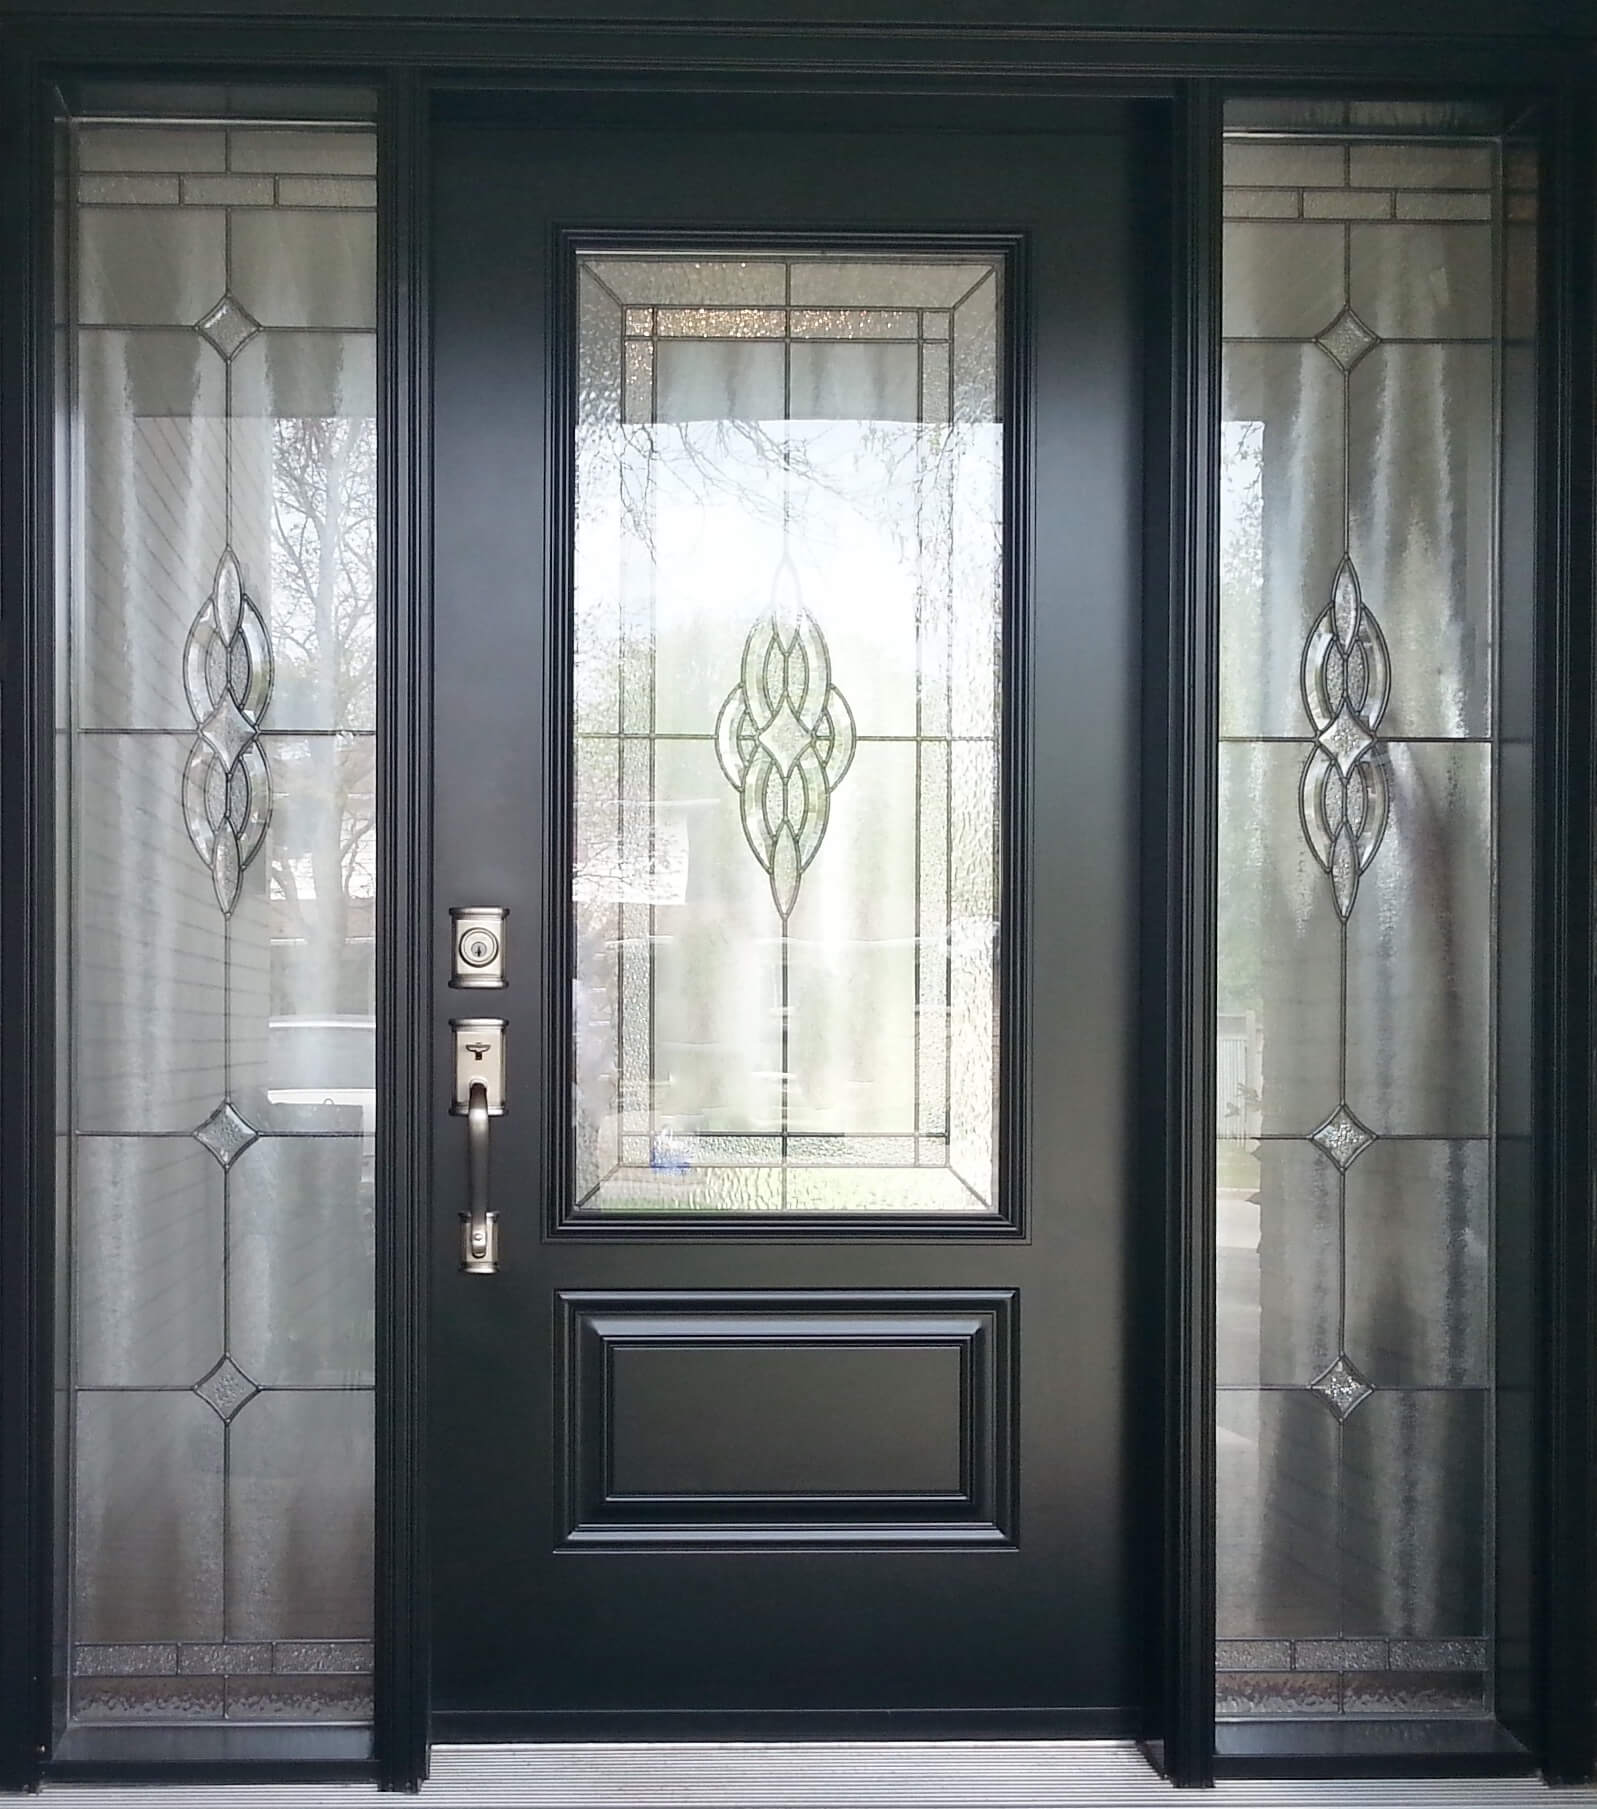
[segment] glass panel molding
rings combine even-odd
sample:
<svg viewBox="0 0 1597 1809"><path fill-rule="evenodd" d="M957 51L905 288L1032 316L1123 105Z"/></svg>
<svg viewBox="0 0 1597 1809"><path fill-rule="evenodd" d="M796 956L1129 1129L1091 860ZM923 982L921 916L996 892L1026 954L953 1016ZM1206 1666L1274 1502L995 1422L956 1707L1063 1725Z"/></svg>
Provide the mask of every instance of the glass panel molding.
<svg viewBox="0 0 1597 1809"><path fill-rule="evenodd" d="M62 1294L66 1711L69 1727L369 1721L372 1543L374 731L376 600L374 132L365 127L163 122L102 124L83 119L65 127L60 417L66 424L58 705Z"/></svg>
<svg viewBox="0 0 1597 1809"><path fill-rule="evenodd" d="M1510 716L1531 645L1525 414L1534 353L1507 310L1532 242L1504 230L1526 213L1501 143L1357 118L1354 103L1325 103L1349 130L1231 131L1227 141L1220 506L1221 690L1218 1030L1219 1612L1221 1718L1482 1716L1495 1695L1499 1268L1525 1269L1523 1221L1506 1237L1498 1216L1504 1036L1523 1048L1526 977L1529 860L1503 861L1530 812L1513 774L1526 769L1530 712Z"/></svg>
<svg viewBox="0 0 1597 1809"><path fill-rule="evenodd" d="M580 1214L992 1214L996 1212L1003 495L1000 262L964 258L602 254L579 255L573 669L574 858L573 1209Z"/></svg>

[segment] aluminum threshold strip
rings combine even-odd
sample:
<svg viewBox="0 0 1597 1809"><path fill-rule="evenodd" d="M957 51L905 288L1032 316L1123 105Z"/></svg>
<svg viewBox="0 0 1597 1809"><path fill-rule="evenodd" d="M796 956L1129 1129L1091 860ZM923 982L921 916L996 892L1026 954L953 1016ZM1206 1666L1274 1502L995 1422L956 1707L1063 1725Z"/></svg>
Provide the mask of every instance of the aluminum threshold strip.
<svg viewBox="0 0 1597 1809"><path fill-rule="evenodd" d="M1129 1809L1194 1800L1158 1780L1130 1742L965 1741L961 1742L789 1742L484 1745L435 1747L432 1780L420 1791L421 1804L489 1809L1084 1809L1090 1805ZM1224 1781L1204 1798L1237 1809L1375 1809L1386 1804L1425 1809L1597 1809L1597 1788L1551 1792L1535 1780L1364 1780L1325 1781ZM402 1801L365 1784L279 1785L47 1785L36 1800L45 1809L344 1809Z"/></svg>

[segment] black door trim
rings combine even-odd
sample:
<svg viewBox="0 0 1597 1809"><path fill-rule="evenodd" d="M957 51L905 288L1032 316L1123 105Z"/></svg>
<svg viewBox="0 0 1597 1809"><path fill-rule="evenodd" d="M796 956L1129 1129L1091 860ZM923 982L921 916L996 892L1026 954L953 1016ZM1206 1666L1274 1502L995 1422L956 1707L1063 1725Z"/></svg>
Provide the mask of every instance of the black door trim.
<svg viewBox="0 0 1597 1809"><path fill-rule="evenodd" d="M379 434L379 772L378 862L387 884L379 895L376 1070L394 1108L378 1119L377 1173L388 1177L385 1206L377 1214L376 1487L374 1662L375 1756L385 1789L413 1788L428 1772L428 1591L424 1472L432 1106L430 1043L431 962L441 956L432 920L431 519L429 395L429 100L425 83L408 71L391 76L380 96L378 156Z"/></svg>
<svg viewBox="0 0 1597 1809"><path fill-rule="evenodd" d="M1536 1063L1544 1197L1540 1617L1541 1763L1555 1782L1590 1778L1597 1752L1593 1704L1591 1155L1593 717L1589 692L1593 605L1594 127L1597 98L1590 27L1500 37L1489 5L1463 19L1391 3L1360 6L1361 32L1318 35L1252 31L1241 7L1211 7L1212 27L1165 33L995 26L943 5L934 23L817 27L776 19L736 32L654 5L652 21L571 26L556 17L514 23L393 22L379 4L267 23L151 0L140 19L99 11L104 0L61 0L46 13L0 0L3 125L0 333L0 1140L0 1789L30 1789L44 1772L51 1731L53 936L50 732L53 524L50 295L52 90L93 49L97 73L228 80L376 79L382 93L382 483L387 508L380 596L389 639L381 683L386 1001L378 1027L382 1084L395 1105L381 1138L387 1181L380 1218L378 1768L388 1787L412 1787L427 1775L425 1544L418 1489L424 1335L425 1144L433 1096L416 1013L432 948L426 843L406 826L427 788L426 129L435 95L483 84L634 89L652 83L698 93L829 88L937 95L1142 93L1169 141L1164 232L1183 285L1172 297L1170 517L1166 542L1172 664L1150 693L1150 715L1177 725L1164 748L1166 895L1183 901L1164 985L1146 1020L1151 1061L1165 1076L1151 1100L1171 1130L1150 1195L1162 1202L1170 1342L1162 1363L1164 1476L1170 1491L1159 1593L1164 1658L1144 1729L1176 1783L1205 1783L1212 1760L1212 1483L1206 1161L1195 1144L1206 1083L1165 1059L1187 1037L1206 1038L1206 925L1193 902L1213 835L1212 799L1175 817L1209 757L1191 687L1212 660L1212 591L1200 504L1212 488L1214 184L1220 86L1319 84L1418 94L1518 87L1549 99L1552 122L1544 318L1541 717L1552 724L1539 774L1538 995L1546 1010Z"/></svg>
<svg viewBox="0 0 1597 1809"><path fill-rule="evenodd" d="M1144 892L1164 906L1150 927L1145 972L1158 1002L1150 1010L1144 1083L1148 1106L1149 1198L1160 1201L1165 1260L1164 1483L1158 1685L1153 1754L1172 1777L1192 1786L1212 1783L1215 1688L1215 1286L1214 1073L1218 571L1215 533L1219 436L1221 93L1217 82L1192 82L1173 110L1169 143L1167 387L1162 392L1168 450L1165 508L1149 497L1149 544L1165 583L1148 588L1150 658L1163 663L1149 672L1145 732L1146 814L1163 832L1150 830L1146 846L1163 867ZM1168 526L1165 546L1155 552L1151 536L1161 515Z"/></svg>
<svg viewBox="0 0 1597 1809"><path fill-rule="evenodd" d="M1597 1601L1592 1528L1597 1372L1593 1349L1597 1254L1593 1245L1593 825L1597 725L1592 694L1597 537L1594 531L1594 421L1597 417L1597 109L1589 79L1559 85L1544 146L1544 187L1549 209L1542 246L1538 574L1542 621L1538 624L1537 719L1543 726L1536 772L1536 815L1552 832L1537 837L1535 882L1537 1027L1534 1119L1541 1244L1538 1463L1542 1521L1536 1580L1541 1762L1550 1783L1589 1781L1597 1761L1597 1651L1591 1633Z"/></svg>

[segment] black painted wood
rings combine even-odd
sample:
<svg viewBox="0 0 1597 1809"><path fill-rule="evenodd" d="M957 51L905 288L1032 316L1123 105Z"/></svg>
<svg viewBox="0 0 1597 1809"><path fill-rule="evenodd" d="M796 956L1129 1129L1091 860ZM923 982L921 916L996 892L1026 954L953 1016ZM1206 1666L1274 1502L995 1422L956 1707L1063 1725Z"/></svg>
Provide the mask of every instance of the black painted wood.
<svg viewBox="0 0 1597 1809"><path fill-rule="evenodd" d="M1013 1291L781 1292L562 1295L556 1333L556 1470L563 1496L554 1531L561 1542L622 1548L650 1545L929 1547L1014 1544L1017 1300ZM715 1438L704 1437L706 1403L714 1404Z"/></svg>
<svg viewBox="0 0 1597 1809"><path fill-rule="evenodd" d="M439 127L435 323L437 916L457 902L509 904L511 984L492 1007L510 1020L514 1107L493 1129L506 1268L492 1280L459 1276L456 1222L464 1158L456 1123L437 1142L432 1384L435 1707L449 1727L486 1712L496 1732L542 1715L786 1715L810 1725L858 1712L1057 1714L1072 1731L1130 1726L1140 1682L1133 1503L1158 1477L1134 1477L1129 1348L1158 1334L1158 1303L1142 1296L1131 1234L1132 1036L1136 1006L1140 439L1129 151L1125 135L1031 138L547 133ZM1033 1086L1021 1172L1029 1189L1028 1234L790 1232L545 1235L562 1215L534 1184L569 1092L562 1073L567 985L548 974L542 920L565 895L565 830L549 807L550 744L565 726L532 710L552 635L542 576L564 484L545 482L545 374L564 369L544 338L555 223L766 230L1029 231L1021 383L1011 421L1017 511L1037 489L1031 617L1033 740L1010 788L1031 916L1026 991L1008 1022ZM788 1550L745 1499L744 1549L568 1550L556 1511L562 1411L582 1408L550 1387L554 1297L574 1292L768 1291L798 1286L845 1301L862 1287L917 1304L940 1293L1019 1288L1019 1533L1014 1549ZM439 980L435 1050L462 1001ZM715 1438L716 1400L704 1399L697 1438Z"/></svg>
<svg viewBox="0 0 1597 1809"><path fill-rule="evenodd" d="M433 1077L429 1061L430 972L439 944L431 918L432 752L429 665L431 622L428 404L429 100L424 83L402 71L383 90L379 116L379 479L378 796L377 1070L387 1108L378 1117L376 1553L374 1751L385 1787L412 1788L428 1775L427 1623L424 1422Z"/></svg>
<svg viewBox="0 0 1597 1809"><path fill-rule="evenodd" d="M1159 754L1163 795L1146 799L1147 816L1160 824L1158 932L1162 937L1163 1014L1156 1027L1163 1067L1149 1091L1163 1111L1154 1132L1165 1211L1166 1346L1162 1752L1166 1773L1183 1786L1211 1784L1215 1689L1215 1290L1214 1070L1219 599L1216 543L1220 392L1220 229L1222 98L1216 83L1191 83L1177 109L1170 164L1171 371L1169 381L1167 611L1148 728L1150 764Z"/></svg>
<svg viewBox="0 0 1597 1809"><path fill-rule="evenodd" d="M1494 0L1468 0L1454 9L1443 0L1347 0L1333 29L1318 12L1285 22L1271 0L1213 0L1189 7L1176 0L1066 10L1035 0L999 8L982 0L887 0L863 23L848 0L781 0L753 18L708 12L695 0L635 0L631 8L613 4L575 25L561 0L480 0L482 11L441 16L433 0L347 0L336 12L317 0L277 0L243 17L174 0L133 0L113 11L100 0L0 0L0 26L12 44L34 44L42 60L140 78L234 80L250 75L290 80L309 71L410 66L443 81L548 87L598 84L657 93L669 88L712 94L732 86L788 93L810 80L872 92L948 93L982 88L1002 98L1077 82L1128 93L1169 94L1175 81L1206 76L1232 81L1359 85L1380 93L1418 82L1434 89L1554 84L1573 67L1591 69L1597 35L1579 0L1544 0L1514 8L1511 31Z"/></svg>
<svg viewBox="0 0 1597 1809"><path fill-rule="evenodd" d="M1594 803L1593 612L1597 599L1593 535L1597 252L1597 96L1590 80L1562 87L1554 102L1542 250L1543 445L1538 719L1542 729L1537 752L1537 970L1536 1170L1542 1207L1540 1464L1543 1523L1538 1569L1543 1769L1553 1783L1586 1782L1597 1768L1597 1704L1592 1487L1597 1420L1593 1410L1593 809Z"/></svg>
<svg viewBox="0 0 1597 1809"><path fill-rule="evenodd" d="M1287 42L1377 34L1424 46L1427 39L1470 36L1499 40L1534 36L1590 38L1591 18L1581 0L1519 0L1509 15L1491 0L1416 0L1406 7L1393 0L1345 0L1333 15L1319 9L1287 14L1270 0L931 0L875 0L867 16L849 0L776 0L761 9L759 23L774 31L828 26L868 40L911 28L968 35L985 31L1035 35L1145 35L1153 42L1214 34L1261 34ZM745 30L752 21L732 0L610 0L592 19L612 30L642 24L669 25L679 30L734 26ZM346 21L437 20L437 0L275 0L256 9L256 16ZM565 24L573 13L561 0L470 0L450 15L470 25L518 22ZM0 16L43 17L104 13L104 0L58 0L50 8L35 0L0 0ZM192 18L197 10L190 0L124 0L120 15L141 20Z"/></svg>
<svg viewBox="0 0 1597 1809"><path fill-rule="evenodd" d="M0 566L0 1064L0 1347L0 1790L31 1787L50 1738L51 1569L53 1416L50 1380L53 1331L54 1049L54 802L51 731L53 638L49 583L52 547L49 117L29 57L5 64L0 95Z"/></svg>

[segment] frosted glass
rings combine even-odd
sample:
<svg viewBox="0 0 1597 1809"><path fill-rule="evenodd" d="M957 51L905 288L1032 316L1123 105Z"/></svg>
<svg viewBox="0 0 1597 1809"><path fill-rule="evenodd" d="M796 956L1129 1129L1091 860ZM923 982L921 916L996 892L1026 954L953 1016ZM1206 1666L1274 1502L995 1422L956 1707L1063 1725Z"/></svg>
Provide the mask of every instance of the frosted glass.
<svg viewBox="0 0 1597 1809"><path fill-rule="evenodd" d="M652 259L604 255L583 259L579 279L575 646L575 947L573 1202L585 1212L983 1213L995 1211L1002 493L998 269L991 264L908 259Z"/></svg>

